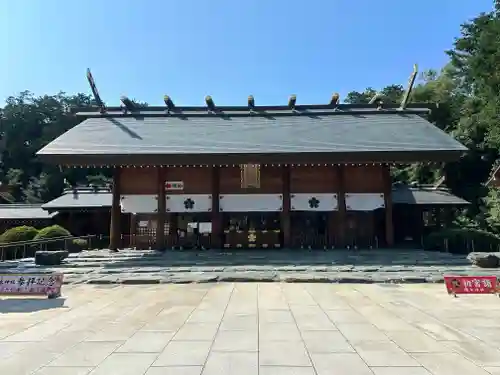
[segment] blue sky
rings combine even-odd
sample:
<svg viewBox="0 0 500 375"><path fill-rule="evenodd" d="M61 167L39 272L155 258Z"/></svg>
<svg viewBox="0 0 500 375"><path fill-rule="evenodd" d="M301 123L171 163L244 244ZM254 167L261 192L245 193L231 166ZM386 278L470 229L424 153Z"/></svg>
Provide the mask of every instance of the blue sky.
<svg viewBox="0 0 500 375"><path fill-rule="evenodd" d="M0 0L0 104L8 96L27 89L38 95L66 92L90 92L85 77L86 67L91 68L102 97L107 104L118 104L121 94L153 104L162 104L163 94L171 95L176 105L200 105L206 95L212 95L216 104L225 105L245 104L248 95L253 93L257 104L285 104L290 94L296 94L298 103L326 103L335 91L343 95L352 90L361 90L370 86L376 88L395 83L406 84L413 64L418 62L420 69L439 68L447 62L444 50L450 48L455 37L459 35L461 23L492 7L492 0L421 0L417 2L394 0L373 1L369 0L252 0L163 0L123 1L107 0Z"/></svg>

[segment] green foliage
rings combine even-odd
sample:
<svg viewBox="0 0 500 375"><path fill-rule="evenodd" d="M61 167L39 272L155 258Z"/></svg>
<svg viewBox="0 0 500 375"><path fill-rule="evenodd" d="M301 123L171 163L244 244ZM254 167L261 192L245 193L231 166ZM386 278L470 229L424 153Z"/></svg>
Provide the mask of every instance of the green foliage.
<svg viewBox="0 0 500 375"><path fill-rule="evenodd" d="M447 51L450 61L441 69L430 69L421 73L412 92L410 100L414 102L440 103L429 116L429 120L441 129L453 135L470 149L469 153L459 161L434 165L423 163L401 166L392 170L392 180L408 183L433 184L445 176L445 184L455 194L472 203L462 216L456 218L456 225L465 228L473 228L500 233L500 197L498 192L488 189L484 186L495 162L500 157L500 127L497 122L500 105L500 26L500 0L496 0L494 9L490 12L481 14L456 28L461 34L454 41L452 50ZM2 109L2 163L0 167L0 182L7 183L13 187L9 199L21 202L45 202L60 195L63 189L77 184L99 186L109 184L110 172L105 169L77 168L62 171L57 167L41 163L34 157L37 151L55 138L75 125L79 120L68 111L72 107L85 107L93 104L90 96L83 94L69 95L62 93L37 97L27 91L15 96L9 97ZM345 103L367 103L375 94L379 94L384 103L400 103L406 87L388 81L385 88L369 88L360 92L348 92ZM133 100L141 107L148 104Z"/></svg>
<svg viewBox="0 0 500 375"><path fill-rule="evenodd" d="M4 232L0 237L0 243L6 244L9 243L25 241L29 241L33 240L38 233L38 231L36 228L29 226L21 226L17 227L11 228Z"/></svg>
<svg viewBox="0 0 500 375"><path fill-rule="evenodd" d="M498 251L500 244L500 236L483 230L472 228L456 228L452 229L447 229L432 233L428 235L424 238L424 248L430 250L449 251L450 253L463 254L467 254L470 252L485 252Z"/></svg>
<svg viewBox="0 0 500 375"><path fill-rule="evenodd" d="M67 237L71 236L71 233L66 229L58 225L51 225L53 226L46 227L38 231L38 234L35 236L34 240L39 240L56 238L61 237Z"/></svg>
<svg viewBox="0 0 500 375"><path fill-rule="evenodd" d="M80 252L83 250L84 250L88 249L88 241L85 239L78 238L73 240L72 240L68 247L69 252L74 253Z"/></svg>
<svg viewBox="0 0 500 375"><path fill-rule="evenodd" d="M93 176L101 175L100 180L104 181L110 177L107 169L91 168L60 170L59 167L43 163L37 160L35 156L36 152L57 137L77 124L79 119L70 113L69 109L73 107L86 107L91 105L92 101L89 96L84 94L68 95L64 93L35 97L32 93L25 91L16 96L7 98L5 107L0 108L2 115L2 128L3 142L1 150L2 163L0 167L0 182L11 185L13 189L10 193L14 201L32 203L45 202L59 196L65 187L65 180L70 185L86 185Z"/></svg>

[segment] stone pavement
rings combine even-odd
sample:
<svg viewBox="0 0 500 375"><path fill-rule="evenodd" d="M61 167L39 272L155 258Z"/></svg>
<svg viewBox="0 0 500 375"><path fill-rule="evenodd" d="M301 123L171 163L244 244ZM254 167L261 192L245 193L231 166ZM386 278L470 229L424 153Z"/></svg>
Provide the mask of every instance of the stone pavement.
<svg viewBox="0 0 500 375"><path fill-rule="evenodd" d="M340 250L318 251L296 250L264 250L260 251L242 250L232 252L224 251L170 251L159 253L152 251L122 250L118 253L112 253L107 250L88 251L72 255L63 265L55 267L35 267L32 259L0 263L0 272L63 272L67 283L114 284L199 283L208 282L235 282L258 281L362 283L411 283L442 282L444 274L490 275L500 276L500 269L481 269L471 265L465 256L411 249L410 250L396 249L386 250L379 249L370 251Z"/></svg>
<svg viewBox="0 0 500 375"><path fill-rule="evenodd" d="M13 375L35 374L40 375L163 375L167 374L194 375L406 375L475 375L500 374L500 299L494 296L466 296L454 298L447 295L442 285L391 285L255 283L212 283L206 284L136 286L112 285L106 286L76 285L63 287L63 298L54 300L18 298L0 298L0 374Z"/></svg>

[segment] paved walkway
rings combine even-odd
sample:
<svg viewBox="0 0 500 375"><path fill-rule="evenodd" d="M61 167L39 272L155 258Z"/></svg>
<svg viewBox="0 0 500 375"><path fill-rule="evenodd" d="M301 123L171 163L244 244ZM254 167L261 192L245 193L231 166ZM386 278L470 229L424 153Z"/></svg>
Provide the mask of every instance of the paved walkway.
<svg viewBox="0 0 500 375"><path fill-rule="evenodd" d="M0 272L29 272L34 271L63 272L68 283L114 284L197 283L222 281L233 282L259 281L361 283L409 283L442 282L444 274L489 275L496 275L500 277L500 269L487 270L472 266L465 256L455 255L446 253L396 249L390 250L377 249L369 251L339 250L321 251L291 250L275 250L223 252L213 251L196 252L186 251L169 251L165 253L158 253L150 251L123 250L118 253L112 253L107 250L90 251L72 255L63 265L56 267L34 267L32 259L16 262L0 263Z"/></svg>
<svg viewBox="0 0 500 375"><path fill-rule="evenodd" d="M107 286L80 285L63 287L64 299L0 299L0 374L17 375L31 374L44 375L169 375L258 375L475 375L500 374L500 299L493 296L467 296L456 298L448 296L441 285L356 285L261 283L213 283L209 284L134 286L113 285Z"/></svg>

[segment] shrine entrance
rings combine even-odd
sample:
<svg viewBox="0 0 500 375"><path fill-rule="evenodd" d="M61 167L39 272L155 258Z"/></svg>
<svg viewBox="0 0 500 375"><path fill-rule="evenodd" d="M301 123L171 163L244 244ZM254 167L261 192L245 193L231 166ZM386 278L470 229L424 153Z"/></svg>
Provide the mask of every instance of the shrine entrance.
<svg viewBox="0 0 500 375"><path fill-rule="evenodd" d="M224 231L224 248L278 248L282 247L282 238L280 216L280 212L261 212L243 213L231 212L223 215Z"/></svg>
<svg viewBox="0 0 500 375"><path fill-rule="evenodd" d="M291 212L291 245L293 248L310 249L326 249L328 242L328 213L324 212L307 211L305 212Z"/></svg>
<svg viewBox="0 0 500 375"><path fill-rule="evenodd" d="M170 247L176 249L209 249L211 246L211 242L212 226L210 213L203 212L199 213L192 213L188 214L184 213L180 213L172 214L173 218L171 223L170 232Z"/></svg>
<svg viewBox="0 0 500 375"><path fill-rule="evenodd" d="M351 248L364 248L366 249L378 247L379 238L375 234L375 226L376 218L375 211L347 211L346 240L346 245Z"/></svg>

